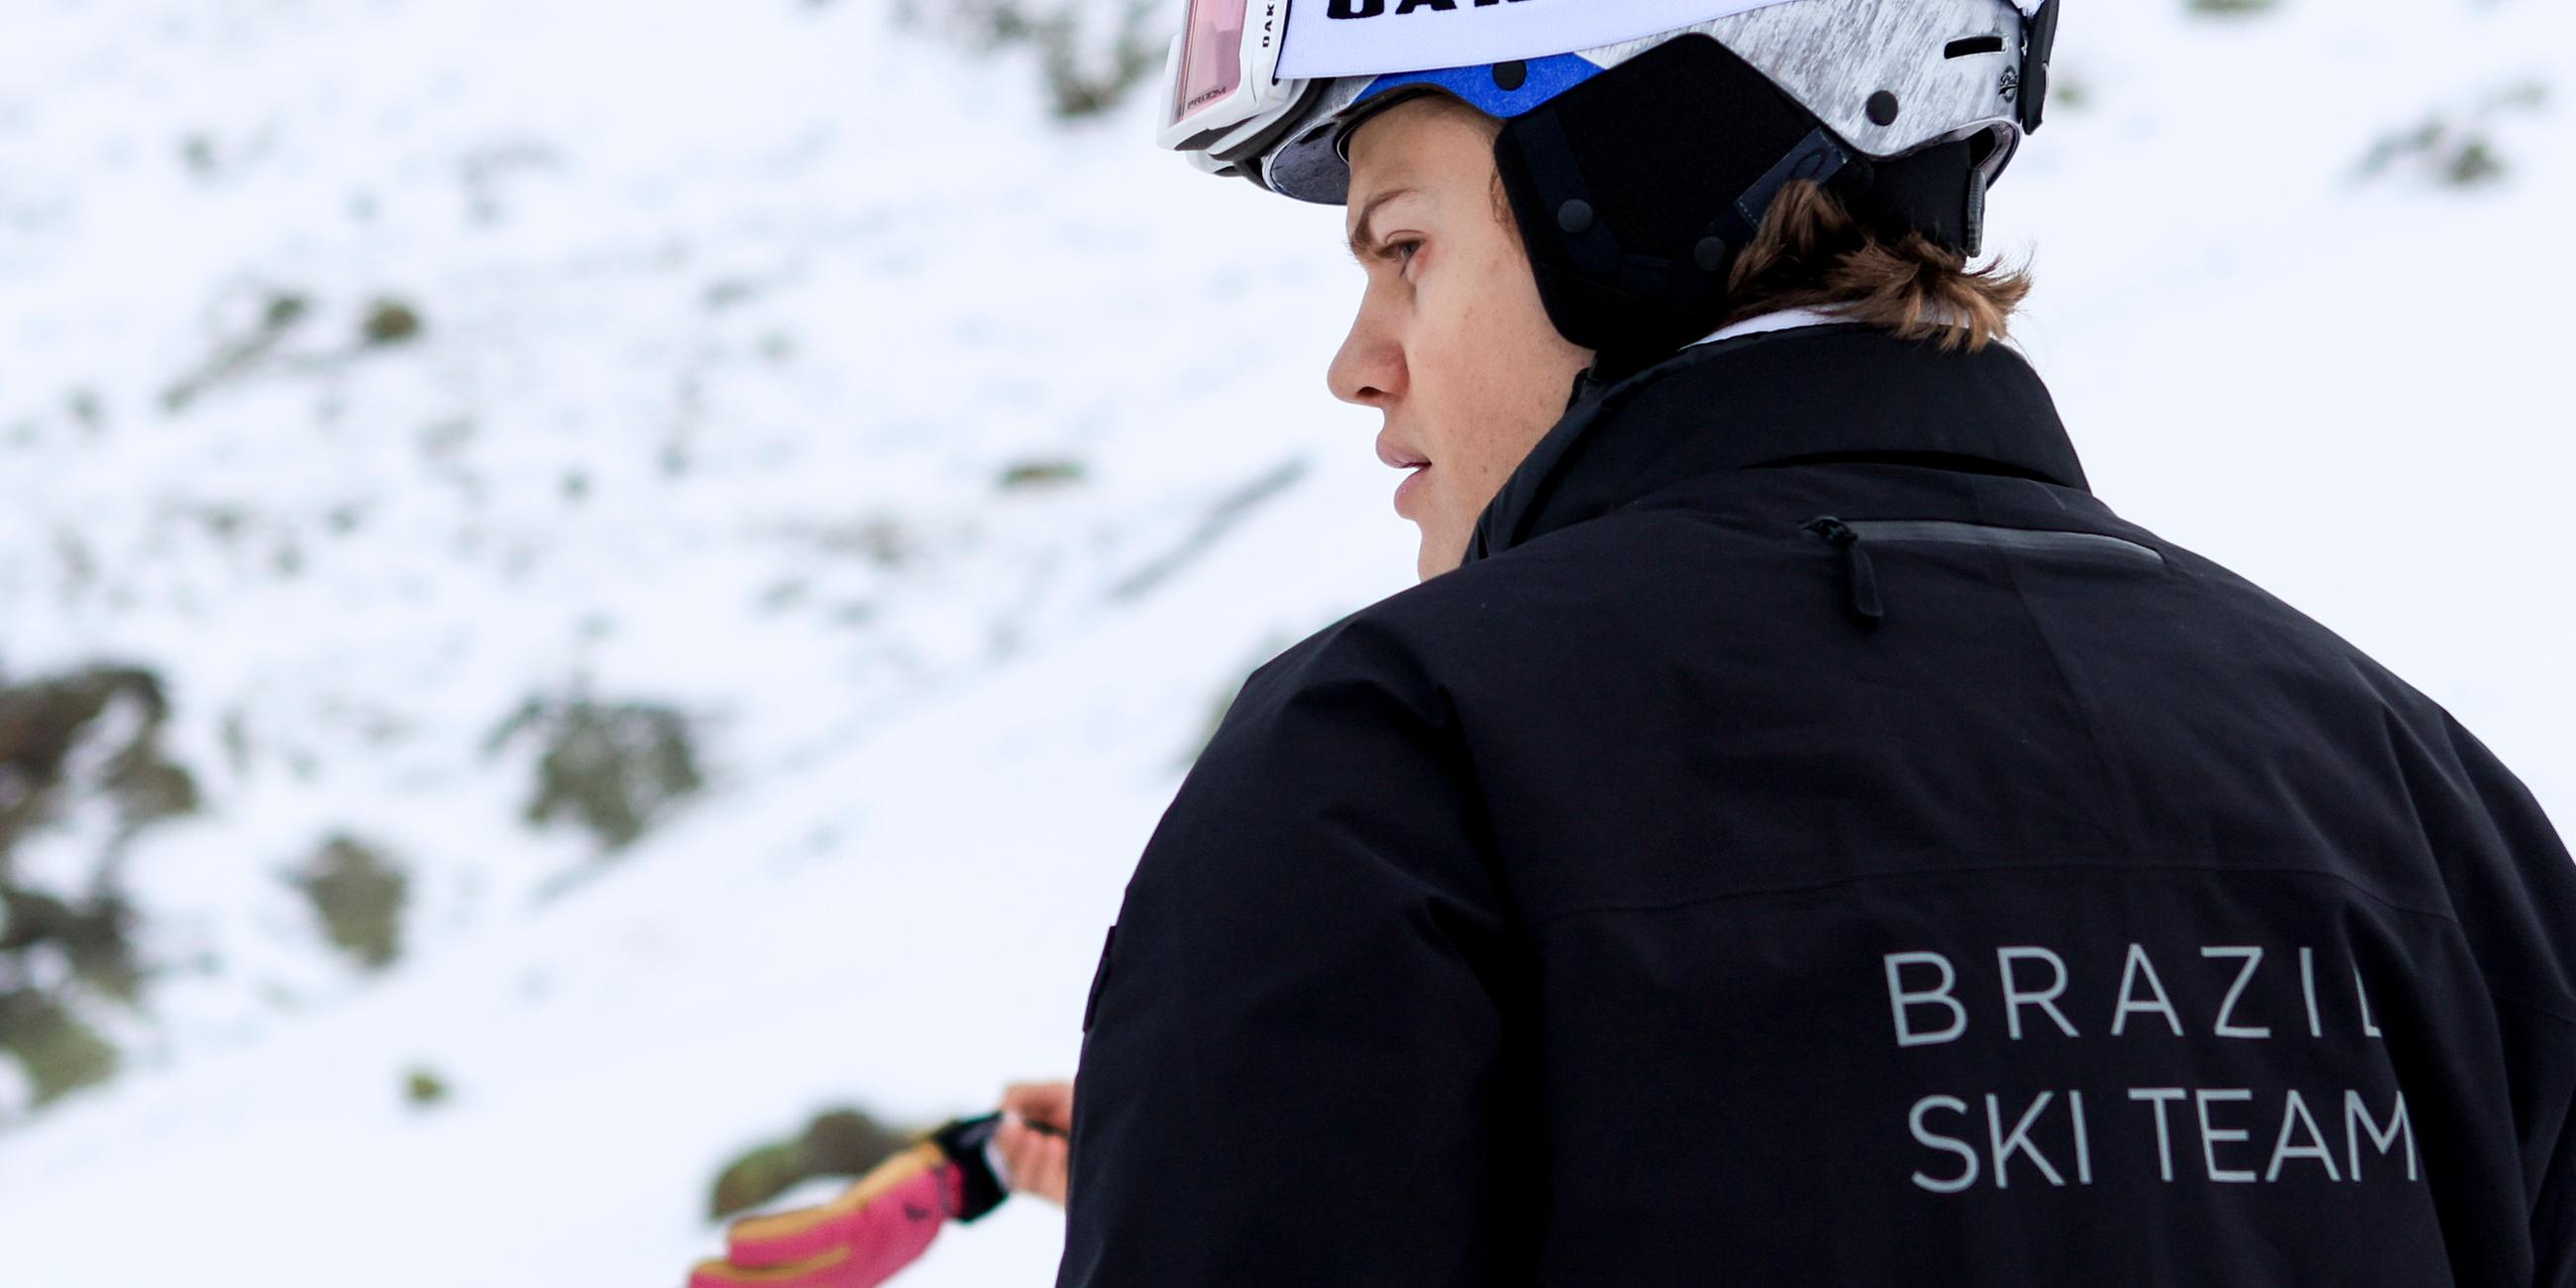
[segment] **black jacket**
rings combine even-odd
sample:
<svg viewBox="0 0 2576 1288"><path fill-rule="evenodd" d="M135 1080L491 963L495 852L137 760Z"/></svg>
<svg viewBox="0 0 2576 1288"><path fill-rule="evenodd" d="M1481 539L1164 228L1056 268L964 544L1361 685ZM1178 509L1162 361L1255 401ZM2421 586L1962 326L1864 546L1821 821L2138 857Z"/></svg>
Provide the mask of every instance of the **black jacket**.
<svg viewBox="0 0 2576 1288"><path fill-rule="evenodd" d="M1150 839L1094 976L1079 1074L1064 1288L1716 1284L2576 1285L2576 869L2526 789L2439 707L2322 627L2228 571L2119 518L2091 494L2042 383L2016 353L1945 354L1855 326L1826 326L1710 344L1578 403L1495 497L1464 566L1345 617L1256 670Z"/></svg>

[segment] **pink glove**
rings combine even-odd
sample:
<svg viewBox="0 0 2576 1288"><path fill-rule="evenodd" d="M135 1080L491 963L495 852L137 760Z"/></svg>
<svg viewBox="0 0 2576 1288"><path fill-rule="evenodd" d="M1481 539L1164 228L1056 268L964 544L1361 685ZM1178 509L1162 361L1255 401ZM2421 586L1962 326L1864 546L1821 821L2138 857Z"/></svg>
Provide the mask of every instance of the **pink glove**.
<svg viewBox="0 0 2576 1288"><path fill-rule="evenodd" d="M738 1220L728 1230L728 1258L700 1263L692 1272L689 1288L875 1288L920 1257L948 1221L973 1222L996 1207L1007 1193L986 1152L999 1115L953 1121L885 1161L828 1204Z"/></svg>

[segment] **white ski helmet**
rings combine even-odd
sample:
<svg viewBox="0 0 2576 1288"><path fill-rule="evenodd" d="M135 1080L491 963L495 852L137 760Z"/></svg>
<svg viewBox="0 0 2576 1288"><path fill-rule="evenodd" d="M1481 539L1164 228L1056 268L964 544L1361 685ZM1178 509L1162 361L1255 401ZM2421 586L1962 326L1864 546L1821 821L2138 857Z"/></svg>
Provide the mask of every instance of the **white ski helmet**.
<svg viewBox="0 0 2576 1288"><path fill-rule="evenodd" d="M1347 138L1368 117L1418 93L1445 92L1505 122L1495 156L1551 317L1569 339L1595 349L1661 349L1693 339L1722 305L1723 282L1783 184L1802 177L1830 187L1861 218L1890 233L1916 231L1970 256L1981 248L1985 193L2042 118L2058 9L2056 0L1189 0L1184 30L1171 49L1161 142L1203 168L1306 201L1341 205L1348 190Z"/></svg>

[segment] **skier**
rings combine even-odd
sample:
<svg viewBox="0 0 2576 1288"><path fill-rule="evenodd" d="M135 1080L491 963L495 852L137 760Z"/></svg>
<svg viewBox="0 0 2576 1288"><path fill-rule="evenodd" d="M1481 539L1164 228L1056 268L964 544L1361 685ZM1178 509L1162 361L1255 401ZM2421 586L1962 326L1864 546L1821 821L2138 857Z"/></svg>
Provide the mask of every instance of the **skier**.
<svg viewBox="0 0 2576 1288"><path fill-rule="evenodd" d="M2310 619L2097 500L2039 377L2002 339L2026 280L1976 268L1986 193L2042 119L2058 4L1976 0L1194 0L1174 61L1165 144L1277 194L1343 206L1367 287L1331 386L1385 416L1379 454L1409 472L1396 506L1422 529L1421 584L1344 617L1255 670L1148 842L1092 976L1071 1124L1068 1234L1059 1287L1686 1283L2576 1285L2576 868L2526 789L2441 708Z"/></svg>

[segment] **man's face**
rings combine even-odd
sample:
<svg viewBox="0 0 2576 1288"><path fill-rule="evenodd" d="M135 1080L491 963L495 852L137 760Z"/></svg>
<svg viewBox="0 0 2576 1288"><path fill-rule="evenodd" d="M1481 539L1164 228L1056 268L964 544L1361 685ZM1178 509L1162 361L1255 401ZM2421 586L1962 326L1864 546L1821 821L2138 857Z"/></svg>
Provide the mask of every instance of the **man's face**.
<svg viewBox="0 0 2576 1288"><path fill-rule="evenodd" d="M1503 482L1563 412L1572 379L1594 356L1563 339L1546 316L1521 245L1499 210L1493 154L1496 122L1443 96L1426 94L1388 109L1363 124L1350 139L1349 236L1368 279L1358 316L1328 375L1335 396L1383 412L1386 423L1376 443L1382 460L1411 472L1394 497L1397 511L1422 530L1417 573L1423 580L1459 566L1479 516Z"/></svg>

